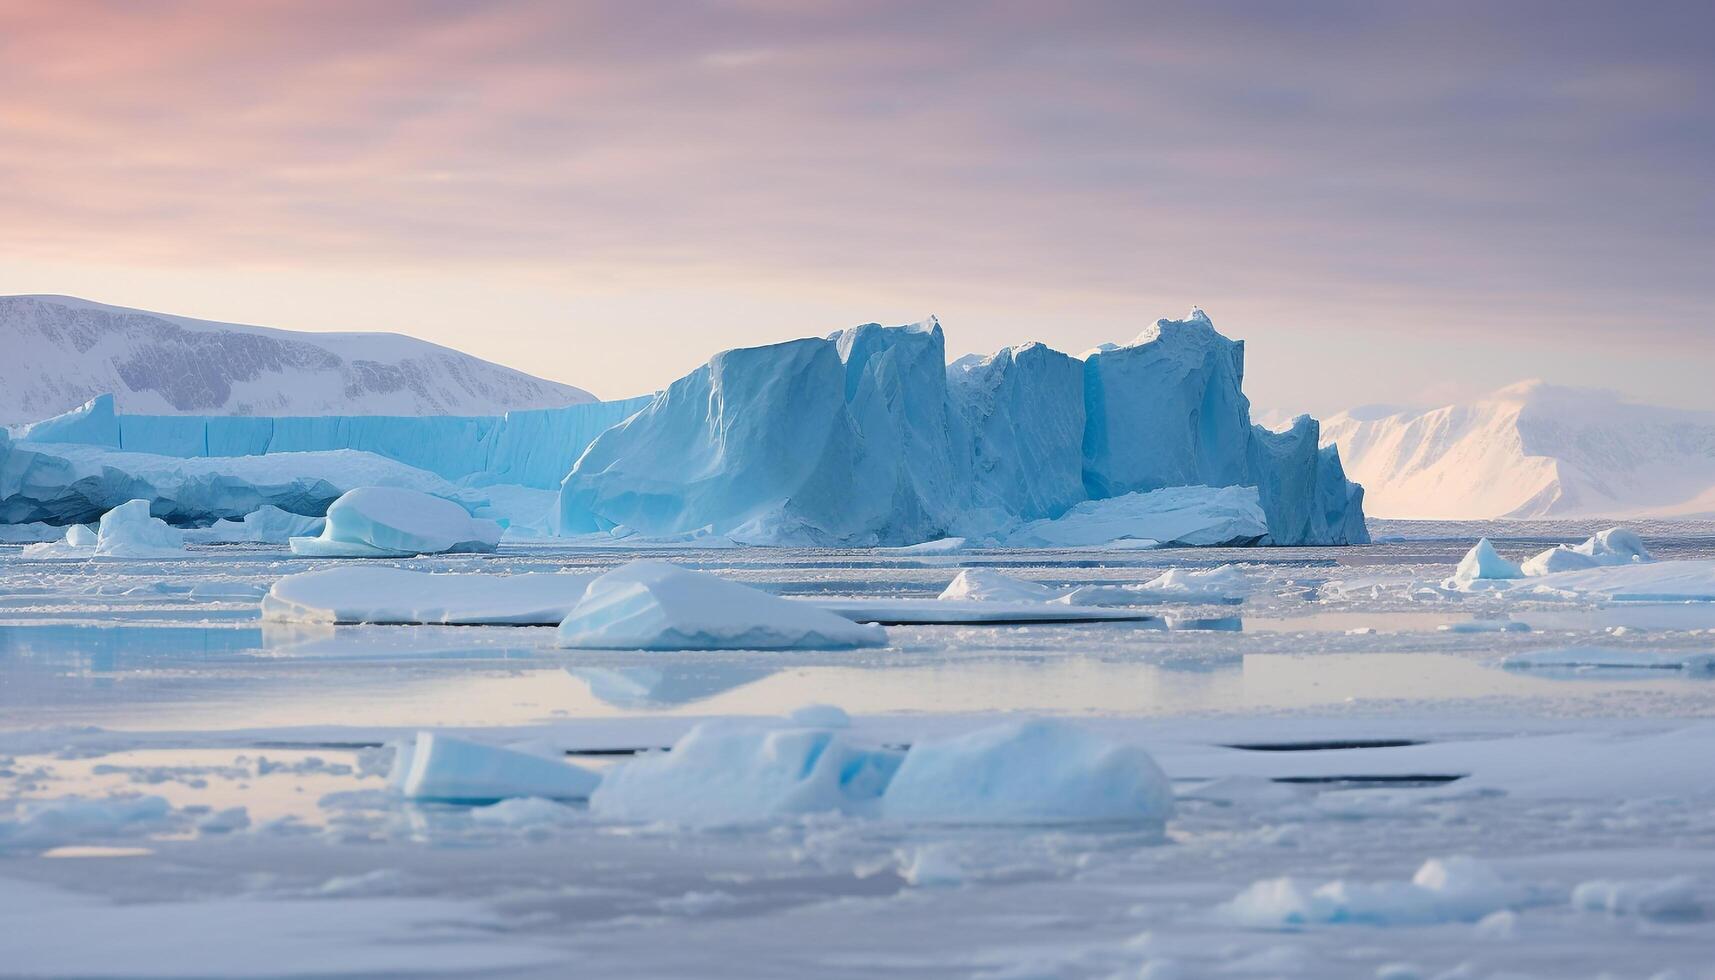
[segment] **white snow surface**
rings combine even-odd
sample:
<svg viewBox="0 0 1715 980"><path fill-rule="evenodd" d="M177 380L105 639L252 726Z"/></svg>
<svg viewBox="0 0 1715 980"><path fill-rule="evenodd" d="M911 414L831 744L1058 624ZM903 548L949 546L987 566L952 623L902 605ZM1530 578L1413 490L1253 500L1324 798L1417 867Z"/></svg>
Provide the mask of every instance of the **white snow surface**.
<svg viewBox="0 0 1715 980"><path fill-rule="evenodd" d="M1715 514L1715 414L1630 403L1607 391L1556 386L1529 380L1502 389L1482 399L1421 412L1405 411L1376 417L1362 412L1341 413L1326 420L1321 430L1322 445L1338 445L1348 475L1365 487L1364 508L1371 517L1464 520L1499 518L1691 516Z"/></svg>
<svg viewBox="0 0 1715 980"><path fill-rule="evenodd" d="M692 571L664 562L641 560L630 562L591 581L581 599L559 626L559 642L562 647L609 649L676 650L699 649L837 649L886 645L886 631L878 626L861 624L806 603L794 602L710 574Z"/></svg>
<svg viewBox="0 0 1715 980"><path fill-rule="evenodd" d="M595 575L540 572L500 575L477 573L431 573L370 563L331 567L285 576L272 584L262 602L262 617L268 621L342 624L555 625L562 621L579 600Z"/></svg>
<svg viewBox="0 0 1715 980"><path fill-rule="evenodd" d="M190 319L57 296L0 296L0 334L8 338L10 355L0 367L0 424L28 423L58 414L105 393L114 393L124 412L172 415L490 415L517 409L547 408L595 400L587 391L539 378L450 349L400 334L299 332Z"/></svg>
<svg viewBox="0 0 1715 980"><path fill-rule="evenodd" d="M406 557L429 554L491 552L498 546L503 530L496 521L473 517L462 504L426 493L398 487L360 487L343 493L328 509L325 524L319 537L301 537L289 539L293 553L314 557Z"/></svg>

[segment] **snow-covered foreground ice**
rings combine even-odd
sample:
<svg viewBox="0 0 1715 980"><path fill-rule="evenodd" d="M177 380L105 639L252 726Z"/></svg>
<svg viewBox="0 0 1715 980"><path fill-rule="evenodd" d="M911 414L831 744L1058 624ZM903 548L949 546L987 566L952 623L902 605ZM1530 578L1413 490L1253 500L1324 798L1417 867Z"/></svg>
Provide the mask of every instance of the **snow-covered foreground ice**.
<svg viewBox="0 0 1715 980"><path fill-rule="evenodd" d="M300 572L302 606L345 614L394 606L421 620L536 615L637 553L502 545L498 553L371 561L306 560L276 545L189 544L176 556L23 558L20 544L0 552L0 972L47 976L480 974L496 976L1167 977L1710 977L1715 936L1715 674L1665 665L1705 663L1715 637L1715 603L1620 600L1587 590L1531 590L1553 574L1473 593L1441 588L1479 534L1333 550L650 550L657 557L800 603L930 606L962 569L989 569L1051 597L1113 591L1141 621L889 626L885 646L842 650L563 650L552 627L347 625L260 620L270 587ZM1690 575L1715 561L1715 538L1658 533L1645 536L1655 561L1585 571ZM1514 560L1583 540L1587 531L1524 540L1492 534L1498 554ZM679 741L709 720L733 738L699 747ZM630 770L629 786L604 800L595 780ZM488 596L479 582L516 580Z"/></svg>

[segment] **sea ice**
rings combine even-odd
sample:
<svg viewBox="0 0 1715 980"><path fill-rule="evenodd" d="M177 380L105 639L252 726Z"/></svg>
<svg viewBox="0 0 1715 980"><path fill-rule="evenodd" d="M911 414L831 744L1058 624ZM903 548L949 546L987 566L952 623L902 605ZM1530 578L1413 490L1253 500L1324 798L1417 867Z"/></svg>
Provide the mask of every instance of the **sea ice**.
<svg viewBox="0 0 1715 980"><path fill-rule="evenodd" d="M183 532L150 515L150 501L136 498L102 515L99 522L95 554L108 557L150 557L184 554Z"/></svg>
<svg viewBox="0 0 1715 980"><path fill-rule="evenodd" d="M1600 532L1576 546L1561 545L1540 553L1523 563L1521 570L1526 577L1534 577L1598 567L1652 562L1653 558L1635 532L1623 527L1614 527Z"/></svg>
<svg viewBox="0 0 1715 980"><path fill-rule="evenodd" d="M465 507L453 501L414 490L391 487L362 487L346 492L328 508L327 521L320 536L291 538L292 553L315 557L407 557L423 554L493 552L499 543L503 528L492 520L472 517Z"/></svg>
<svg viewBox="0 0 1715 980"><path fill-rule="evenodd" d="M495 801L521 797L540 797L550 799L587 799L602 779L598 774L562 761L427 731L418 734L413 745L401 748L394 765L394 782L407 799L466 802Z"/></svg>
<svg viewBox="0 0 1715 980"><path fill-rule="evenodd" d="M938 595L941 600L955 601L959 600L1005 602L1013 603L1049 601L1060 594L1045 586L1009 576L991 569L969 568L960 571L950 584Z"/></svg>
<svg viewBox="0 0 1715 980"><path fill-rule="evenodd" d="M435 573L367 564L360 566L343 565L285 576L273 583L262 603L262 619L283 622L469 625L554 625L564 619L596 576L588 574L528 573L501 575L475 573Z"/></svg>
<svg viewBox="0 0 1715 980"><path fill-rule="evenodd" d="M915 741L882 798L882 816L894 820L937 823L999 823L1142 822L1161 824L1173 814L1173 795L1169 781L1148 753L1137 746L1113 741L1060 721L1038 720L993 727L946 739L927 739Z"/></svg>
<svg viewBox="0 0 1715 980"><path fill-rule="evenodd" d="M27 799L12 802L10 815L0 814L0 850L39 850L70 843L89 843L142 833L161 827L172 813L172 808L163 797L150 795L89 798L69 796L43 800Z"/></svg>
<svg viewBox="0 0 1715 980"><path fill-rule="evenodd" d="M1607 565L1535 577L1514 585L1514 593L1524 592L1548 595L1621 601L1656 602L1715 601L1715 559L1681 559L1675 560Z"/></svg>
<svg viewBox="0 0 1715 980"><path fill-rule="evenodd" d="M1099 547L1125 541L1150 541L1165 545L1205 546L1254 544L1268 535L1268 525L1255 487L1174 486L1146 492L1081 502L1056 518L1031 521L1004 535L1003 545L1018 548Z"/></svg>
<svg viewBox="0 0 1715 980"><path fill-rule="evenodd" d="M886 631L879 626L860 624L807 603L787 600L738 583L662 562L642 560L628 563L595 579L559 627L559 644L564 647L611 649L673 650L756 649L837 649L886 645Z"/></svg>
<svg viewBox="0 0 1715 980"><path fill-rule="evenodd" d="M1058 600L998 601L987 600L856 597L838 598L795 599L791 601L825 610L855 622L894 625L918 624L959 625L1091 622L1104 621L1149 621L1157 617L1140 609L1106 608L1096 605L1064 603Z"/></svg>
<svg viewBox="0 0 1715 980"><path fill-rule="evenodd" d="M900 761L901 751L861 745L837 729L745 722L705 722L694 727L667 752L640 755L611 769L589 801L593 814L619 820L662 821L694 826L753 823L796 814L826 812L871 814Z"/></svg>
<svg viewBox="0 0 1715 980"><path fill-rule="evenodd" d="M1359 923L1383 926L1478 920L1498 910L1516 907L1530 901L1530 892L1505 880L1485 863L1467 856L1426 860L1410 882L1354 882L1336 879L1316 886L1290 877L1258 881L1220 908L1222 915L1238 924L1261 929L1292 929L1312 925Z"/></svg>
<svg viewBox="0 0 1715 980"><path fill-rule="evenodd" d="M1522 563L1520 569L1524 577L1536 577L1570 571L1575 571L1596 567L1600 564L1591 556L1578 551L1573 546L1559 545L1541 552Z"/></svg>

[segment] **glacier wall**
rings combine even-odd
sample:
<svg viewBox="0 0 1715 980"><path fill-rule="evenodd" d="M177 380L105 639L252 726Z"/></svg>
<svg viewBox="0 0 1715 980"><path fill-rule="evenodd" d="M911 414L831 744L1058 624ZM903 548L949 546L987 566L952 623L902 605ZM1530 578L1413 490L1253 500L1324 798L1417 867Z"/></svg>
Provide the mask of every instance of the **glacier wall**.
<svg viewBox="0 0 1715 980"><path fill-rule="evenodd" d="M865 546L907 544L942 536L989 537L1031 520L1058 516L1079 502L1179 486L1256 486L1268 528L1268 544L1341 544L1365 542L1361 489L1346 481L1337 453L1317 448L1317 423L1305 417L1283 434L1252 425L1243 382L1243 344L1221 336L1200 310L1183 320L1161 320L1129 346L1102 349L1080 361L1037 344L946 367L942 328L934 321L895 328L869 324L820 338L723 352L655 397L641 412L597 437L566 477L560 489L560 533L581 533L623 526L652 536L710 531L757 543Z"/></svg>
<svg viewBox="0 0 1715 980"><path fill-rule="evenodd" d="M183 458L230 457L351 450L368 452L454 480L556 489L580 453L603 431L649 404L653 396L604 402L588 402L560 408L516 411L496 416L176 416L115 414L113 395L102 395L72 412L13 430L18 443L62 443L95 446L123 452Z"/></svg>

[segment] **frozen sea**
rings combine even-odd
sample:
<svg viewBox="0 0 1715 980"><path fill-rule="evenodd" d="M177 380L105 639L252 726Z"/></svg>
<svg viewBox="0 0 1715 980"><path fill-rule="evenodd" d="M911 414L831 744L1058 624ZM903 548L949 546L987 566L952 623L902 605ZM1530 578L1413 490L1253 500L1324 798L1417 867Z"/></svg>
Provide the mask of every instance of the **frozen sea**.
<svg viewBox="0 0 1715 980"><path fill-rule="evenodd" d="M1715 977L1715 674L1696 665L1715 651L1715 602L1600 602L1561 597L1453 593L1436 587L1480 533L1513 558L1589 534L1587 525L1372 524L1373 546L1321 549L955 552L504 547L499 554L385 563L422 569L508 572L606 569L645 553L793 596L934 598L962 567L987 567L1057 587L1142 583L1169 569L1241 564L1255 586L1239 603L1153 603L1154 621L982 626L889 626L887 647L854 651L679 653L559 650L548 627L308 626L260 622L259 598L279 576L329 564L262 547L207 546L178 559L23 559L18 546L0 546L0 976L101 976L1088 977ZM1179 808L1164 830L1133 825L932 826L823 815L713 829L603 821L579 805L483 806L409 803L387 789L394 744L423 728L550 749L598 769L634 750L664 747L704 718L781 715L811 703L845 708L861 736L899 745L1020 717L1057 716L1148 749L1173 781ZM1715 526L1654 523L1640 527L1657 559L1715 560ZM1473 858L1482 887L1433 893L1410 882L1426 861ZM1515 668L1508 656L1593 650L1662 666Z"/></svg>

